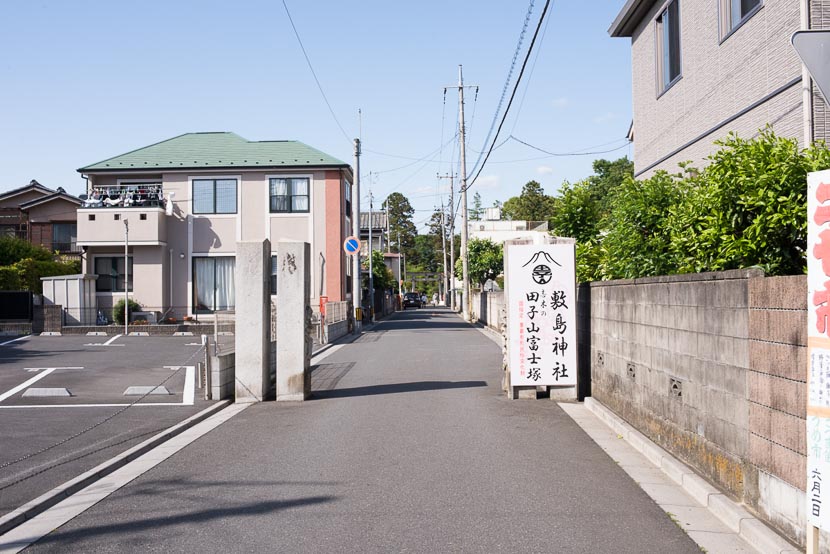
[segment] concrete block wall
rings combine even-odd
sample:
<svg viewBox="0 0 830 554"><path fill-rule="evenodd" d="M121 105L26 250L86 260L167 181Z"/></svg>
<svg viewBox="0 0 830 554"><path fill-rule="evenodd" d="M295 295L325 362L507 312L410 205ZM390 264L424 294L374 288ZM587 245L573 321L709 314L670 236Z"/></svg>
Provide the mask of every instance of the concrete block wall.
<svg viewBox="0 0 830 554"><path fill-rule="evenodd" d="M472 307L473 317L485 325L501 333L505 318L504 307L504 291L490 292L477 291L471 293Z"/></svg>
<svg viewBox="0 0 830 554"><path fill-rule="evenodd" d="M803 544L805 464L806 324L806 276L765 278L759 269L582 284L579 289L577 302L580 331L580 373L592 375L587 392L720 487L743 502L791 538Z"/></svg>
<svg viewBox="0 0 830 554"><path fill-rule="evenodd" d="M62 305L42 305L34 307L32 326L32 333L51 332L62 332L63 312Z"/></svg>
<svg viewBox="0 0 830 554"><path fill-rule="evenodd" d="M219 400L233 398L234 394L235 364L235 352L230 352L211 357L210 361L211 377L211 400Z"/></svg>
<svg viewBox="0 0 830 554"><path fill-rule="evenodd" d="M806 432L807 350L806 346L807 320L807 277L802 275L749 280L749 369L748 378L749 422L749 463L759 471L759 488L757 497L748 497L749 502L778 526L799 539L804 531L804 494L802 490L806 482ZM796 510L783 508L794 506Z"/></svg>
<svg viewBox="0 0 830 554"><path fill-rule="evenodd" d="M700 470L706 476L737 496L742 498L744 490L744 460L749 449L748 432L749 407L747 399L748 337L748 277L755 274L751 271L726 272L595 283L591 287L591 325L592 395L616 411L660 444Z"/></svg>

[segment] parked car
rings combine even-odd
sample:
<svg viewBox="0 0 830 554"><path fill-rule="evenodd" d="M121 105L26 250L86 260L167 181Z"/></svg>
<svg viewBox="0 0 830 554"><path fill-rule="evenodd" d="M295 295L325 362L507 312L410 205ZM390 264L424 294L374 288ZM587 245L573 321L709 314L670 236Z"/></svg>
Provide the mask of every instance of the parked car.
<svg viewBox="0 0 830 554"><path fill-rule="evenodd" d="M422 303L420 297L417 293L413 292L405 293L403 300L403 308L404 310L409 307L422 308Z"/></svg>

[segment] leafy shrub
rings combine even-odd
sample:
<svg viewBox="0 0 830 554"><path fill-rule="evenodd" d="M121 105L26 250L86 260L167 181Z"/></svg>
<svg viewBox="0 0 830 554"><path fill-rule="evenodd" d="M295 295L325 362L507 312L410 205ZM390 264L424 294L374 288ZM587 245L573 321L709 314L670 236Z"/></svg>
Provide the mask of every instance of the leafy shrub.
<svg viewBox="0 0 830 554"><path fill-rule="evenodd" d="M17 262L12 267L19 273L20 279L20 286L23 290L27 290L38 294L42 293L42 286L41 277L79 274L81 269L79 260L67 263L48 260L39 260L31 258L27 258Z"/></svg>
<svg viewBox="0 0 830 554"><path fill-rule="evenodd" d="M53 256L51 252L39 246L33 245L25 240L7 236L4 236L0 238L0 266L8 266L25 259L32 259L38 261L51 261Z"/></svg>
<svg viewBox="0 0 830 554"><path fill-rule="evenodd" d="M124 312L124 308L125 302L123 298L116 302L113 308L113 319L116 323L120 325L124 325L125 321ZM142 310L140 304L132 299L129 299L129 312L132 313Z"/></svg>
<svg viewBox="0 0 830 554"><path fill-rule="evenodd" d="M14 267L8 266L6 267L0 267L0 290L7 290L14 291L21 290L21 283L20 272Z"/></svg>

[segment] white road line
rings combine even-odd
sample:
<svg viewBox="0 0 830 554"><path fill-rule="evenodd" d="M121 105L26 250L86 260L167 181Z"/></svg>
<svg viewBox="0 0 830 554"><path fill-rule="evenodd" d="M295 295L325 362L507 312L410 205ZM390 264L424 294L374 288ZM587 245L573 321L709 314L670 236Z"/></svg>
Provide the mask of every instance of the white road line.
<svg viewBox="0 0 830 554"><path fill-rule="evenodd" d="M112 337L112 338L104 343L102 344L105 346L109 346L116 340L122 336L123 335L119 334Z"/></svg>
<svg viewBox="0 0 830 554"><path fill-rule="evenodd" d="M209 417L205 420L153 449L102 479L92 484L31 519L4 534L0 539L0 552L18 552L55 530L111 494L169 458L174 454L247 408L252 404L234 404Z"/></svg>
<svg viewBox="0 0 830 554"><path fill-rule="evenodd" d="M0 342L0 346L5 346L12 343L29 338L32 335L26 335L21 337L20 337L1 343Z"/></svg>
<svg viewBox="0 0 830 554"><path fill-rule="evenodd" d="M86 346L100 346L119 347L123 347L126 345L124 344L114 344L94 343L87 343L83 345Z"/></svg>
<svg viewBox="0 0 830 554"><path fill-rule="evenodd" d="M194 405L195 399L195 366L185 366L186 371L184 387L181 402L166 402L144 403L131 404L132 406L175 406L177 407ZM0 405L0 409L54 408L83 408L106 407L118 407L131 405L130 403L109 403L107 404L61 404L39 405ZM16 392L25 387L56 369L84 369L82 368L44 368L46 371L9 392L5 394L11 396ZM1 396L0 402L7 397Z"/></svg>
<svg viewBox="0 0 830 554"><path fill-rule="evenodd" d="M187 366L183 393L182 405L193 405L195 398L195 366Z"/></svg>
<svg viewBox="0 0 830 554"><path fill-rule="evenodd" d="M45 377L51 373L56 368L49 368L14 388L0 395L0 402L1 402L33 384L39 380Z"/></svg>

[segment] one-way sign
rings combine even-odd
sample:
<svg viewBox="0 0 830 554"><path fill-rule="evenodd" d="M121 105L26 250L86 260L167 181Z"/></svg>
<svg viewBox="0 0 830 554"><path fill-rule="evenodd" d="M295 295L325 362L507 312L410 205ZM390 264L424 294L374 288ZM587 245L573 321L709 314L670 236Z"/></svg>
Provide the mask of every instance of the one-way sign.
<svg viewBox="0 0 830 554"><path fill-rule="evenodd" d="M793 46L827 102L830 94L830 31L824 30L804 30L795 32L791 39Z"/></svg>

